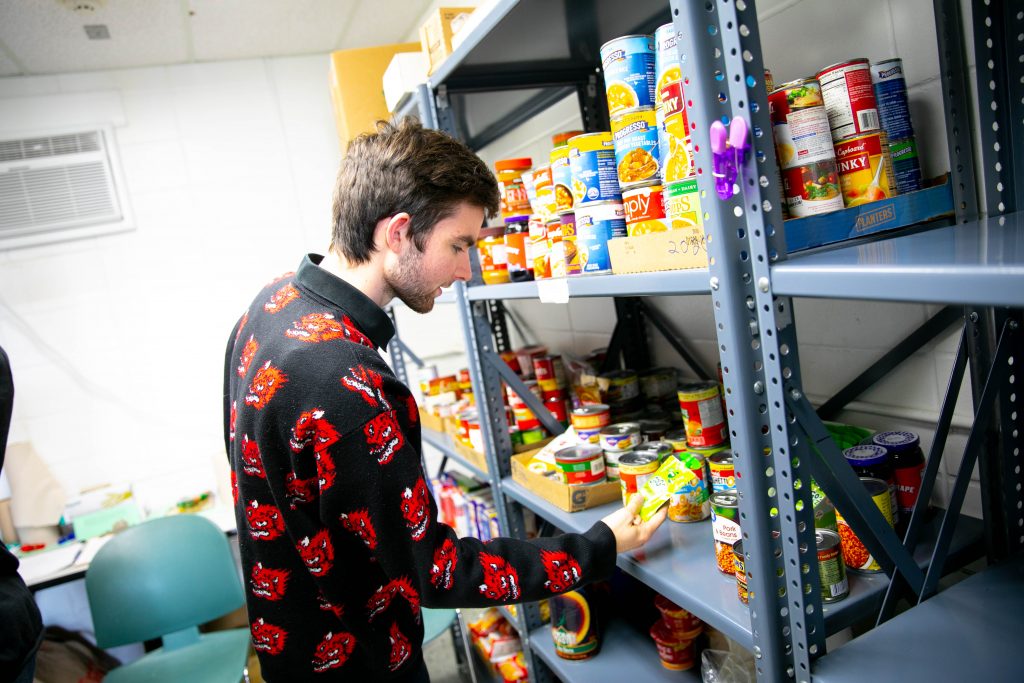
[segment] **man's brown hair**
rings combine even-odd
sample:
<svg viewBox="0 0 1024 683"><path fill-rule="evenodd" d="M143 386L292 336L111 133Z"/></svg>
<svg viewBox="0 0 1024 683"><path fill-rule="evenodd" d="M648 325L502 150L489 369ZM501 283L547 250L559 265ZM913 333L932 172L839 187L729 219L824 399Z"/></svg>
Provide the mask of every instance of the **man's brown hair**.
<svg viewBox="0 0 1024 683"><path fill-rule="evenodd" d="M407 117L399 123L377 121L376 132L361 134L349 144L338 174L333 199L333 223L331 249L340 252L350 263L359 264L369 260L374 250L374 232L378 221L404 211L411 216L409 230L414 245L422 252L431 229L440 221L454 214L458 206L464 202L483 209L488 217L496 214L499 208L500 195L495 177L480 158L464 144L441 132L425 128L413 118Z"/></svg>

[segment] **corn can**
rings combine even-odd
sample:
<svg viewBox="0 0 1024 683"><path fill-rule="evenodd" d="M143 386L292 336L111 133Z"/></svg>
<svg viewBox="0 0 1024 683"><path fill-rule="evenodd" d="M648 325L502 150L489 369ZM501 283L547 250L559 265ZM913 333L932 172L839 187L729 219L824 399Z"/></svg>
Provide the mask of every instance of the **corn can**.
<svg viewBox="0 0 1024 683"><path fill-rule="evenodd" d="M655 47L653 35L630 35L617 38L602 45L599 51L605 80L609 115L613 117L620 113L644 107L655 107Z"/></svg>
<svg viewBox="0 0 1024 683"><path fill-rule="evenodd" d="M838 533L826 530L816 530L817 557L822 601L828 603L837 602L849 595L849 584L841 554L841 542Z"/></svg>
<svg viewBox="0 0 1024 683"><path fill-rule="evenodd" d="M881 565L873 557L837 509L836 515L843 559L847 567L851 570L869 573L878 573L882 571ZM887 483L880 479L865 477L860 477L861 481L864 485L873 501L882 513L889 525L893 526L890 491Z"/></svg>
<svg viewBox="0 0 1024 683"><path fill-rule="evenodd" d="M571 182L575 209L585 203L616 201L621 199L621 192L618 182L614 143L610 132L605 131L576 136L568 141Z"/></svg>
<svg viewBox="0 0 1024 683"><path fill-rule="evenodd" d="M730 490L725 492L716 492L711 494L711 515L717 568L722 572L731 576L735 576L735 564L733 552L733 545L741 539L741 530L739 522L738 495Z"/></svg>
<svg viewBox="0 0 1024 683"><path fill-rule="evenodd" d="M615 451L622 452L632 450L641 443L641 434L639 422L626 422L605 426L599 433L599 444L604 451Z"/></svg>
<svg viewBox="0 0 1024 683"><path fill-rule="evenodd" d="M848 138L836 143L835 150L841 188L845 205L851 207L892 197L897 194L892 161L889 151L888 141L885 133L879 131Z"/></svg>
<svg viewBox="0 0 1024 683"><path fill-rule="evenodd" d="M632 111L613 117L611 121L611 130L614 142L619 185L623 190L647 182L658 179L660 170L660 158L657 120L654 108L647 108Z"/></svg>
<svg viewBox="0 0 1024 683"><path fill-rule="evenodd" d="M574 210L574 200L572 192L571 171L569 163L569 150L568 146L554 148L550 154L552 185L555 203L555 213L559 214Z"/></svg>
<svg viewBox="0 0 1024 683"><path fill-rule="evenodd" d="M620 455L618 461L620 482L624 505L628 505L630 498L639 491L649 478L657 471L660 464L656 453L650 452L638 452L634 450Z"/></svg>
<svg viewBox="0 0 1024 683"><path fill-rule="evenodd" d="M676 522L697 522L706 519L710 516L710 492L707 480L704 460L701 456L690 453L677 453L677 456L689 473L684 478L685 483L673 493L669 501L668 518Z"/></svg>
<svg viewBox="0 0 1024 683"><path fill-rule="evenodd" d="M677 395L689 445L696 447L706 447L719 445L727 440L727 428L721 404L719 386L714 382L697 382L679 387Z"/></svg>

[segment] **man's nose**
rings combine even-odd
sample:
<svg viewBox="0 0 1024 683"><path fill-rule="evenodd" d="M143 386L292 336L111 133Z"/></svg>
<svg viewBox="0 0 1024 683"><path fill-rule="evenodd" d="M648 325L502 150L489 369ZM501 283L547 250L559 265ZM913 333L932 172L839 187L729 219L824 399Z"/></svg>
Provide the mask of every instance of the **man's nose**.
<svg viewBox="0 0 1024 683"><path fill-rule="evenodd" d="M457 267L455 272L454 279L460 281L469 281L472 274L469 251L467 248L457 262Z"/></svg>

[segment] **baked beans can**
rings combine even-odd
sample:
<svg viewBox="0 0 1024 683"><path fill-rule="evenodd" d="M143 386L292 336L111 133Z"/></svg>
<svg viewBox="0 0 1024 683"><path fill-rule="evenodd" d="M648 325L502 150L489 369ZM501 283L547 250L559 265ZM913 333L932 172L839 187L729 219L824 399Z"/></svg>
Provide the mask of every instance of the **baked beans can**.
<svg viewBox="0 0 1024 683"><path fill-rule="evenodd" d="M620 454L618 463L620 482L624 505L628 505L630 498L639 491L646 482L657 470L660 464L657 455L651 452L638 452L634 450Z"/></svg>
<svg viewBox="0 0 1024 683"><path fill-rule="evenodd" d="M848 569L860 572L871 573L878 573L882 571L881 567L852 529L837 508L836 515L843 559ZM894 523L891 507L891 499L888 484L880 479L865 477L859 477L872 500L879 509L891 527Z"/></svg>
<svg viewBox="0 0 1024 683"><path fill-rule="evenodd" d="M542 355L531 358L535 376L542 392L549 392L565 388L566 383L564 365L560 356L552 355Z"/></svg>
<svg viewBox="0 0 1024 683"><path fill-rule="evenodd" d="M584 274L607 272L612 270L607 245L608 240L626 236L627 232L624 206L619 202L604 202L582 205L576 211L576 221L578 246L582 271Z"/></svg>
<svg viewBox="0 0 1024 683"><path fill-rule="evenodd" d="M617 403L632 400L640 395L638 375L632 370L617 370L598 375L597 382L603 400L607 403Z"/></svg>
<svg viewBox="0 0 1024 683"><path fill-rule="evenodd" d="M898 193L902 194L919 191L923 186L922 172L918 155L916 139L909 138L901 140L890 139L889 144L890 156L892 160L893 174Z"/></svg>
<svg viewBox="0 0 1024 683"><path fill-rule="evenodd" d="M671 230L671 226L667 218L664 203L663 186L656 182L623 191L623 204L626 218L627 234L631 236Z"/></svg>
<svg viewBox="0 0 1024 683"><path fill-rule="evenodd" d="M749 594L748 581L745 566L745 557L741 538L734 544L733 549L734 563L738 597L743 604L749 604Z"/></svg>
<svg viewBox="0 0 1024 683"><path fill-rule="evenodd" d="M677 392L680 409L689 445L695 447L706 447L718 445L727 440L727 428L721 404L719 386L714 382L697 382L680 386Z"/></svg>
<svg viewBox="0 0 1024 683"><path fill-rule="evenodd" d="M604 75L609 115L614 116L620 113L644 107L654 107L656 83L655 76L655 44L654 37L650 35L629 35L614 39L602 45L599 51Z"/></svg>
<svg viewBox="0 0 1024 683"><path fill-rule="evenodd" d="M658 367L646 371L640 374L639 378L641 391L648 399L655 399L670 396L674 393L677 385L676 373L674 369L669 367Z"/></svg>
<svg viewBox="0 0 1024 683"><path fill-rule="evenodd" d="M552 185L555 203L555 213L559 214L574 210L574 200L572 192L572 180L569 159L569 150L568 146L554 148L550 154Z"/></svg>
<svg viewBox="0 0 1024 683"><path fill-rule="evenodd" d="M710 491L707 480L705 465L705 461L701 456L690 453L678 453L676 454L686 471L683 484L672 495L669 502L668 516L670 520L684 523L701 521L708 518L710 514Z"/></svg>
<svg viewBox="0 0 1024 683"><path fill-rule="evenodd" d="M618 182L623 190L659 178L660 166L659 138L656 113L652 106L614 116L611 120L611 130L614 142Z"/></svg>
<svg viewBox="0 0 1024 683"><path fill-rule="evenodd" d="M828 116L833 139L838 141L848 137L880 130L880 123L869 63L866 58L856 58L827 67L818 72L817 77L820 83L822 96Z"/></svg>
<svg viewBox="0 0 1024 683"><path fill-rule="evenodd" d="M611 415L609 406L604 404L593 404L574 409L570 415L570 419L580 441L598 444L600 431L611 423Z"/></svg>
<svg viewBox="0 0 1024 683"><path fill-rule="evenodd" d="M550 257L547 238L547 224L540 215L531 215L528 226L529 233L530 251L535 279L545 279L550 277Z"/></svg>
<svg viewBox="0 0 1024 683"><path fill-rule="evenodd" d="M790 213L794 218L828 213L843 209L845 205L840 186L838 169L835 159L833 158L783 170L783 184L785 199Z"/></svg>
<svg viewBox="0 0 1024 683"><path fill-rule="evenodd" d="M560 481L567 485L589 485L599 483L605 480L605 463L602 450L598 446L590 444L586 444L561 449L554 454L555 463L558 469Z"/></svg>
<svg viewBox="0 0 1024 683"><path fill-rule="evenodd" d="M621 199L621 192L618 181L614 144L611 133L606 131L579 135L568 141L571 180L575 209L586 203L617 201Z"/></svg>
<svg viewBox="0 0 1024 683"><path fill-rule="evenodd" d="M561 241L562 247L562 253L565 263L565 276L571 276L581 274L581 268L578 249L576 226L574 211L560 214L561 229L562 237Z"/></svg>
<svg viewBox="0 0 1024 683"><path fill-rule="evenodd" d="M601 448L607 452L612 451L630 451L641 444L641 431L640 424L635 422L625 422L606 426L599 432L599 441Z"/></svg>
<svg viewBox="0 0 1024 683"><path fill-rule="evenodd" d="M724 450L708 457L707 462L711 480L711 486L713 491L721 491L736 490L736 480L733 453L729 450Z"/></svg>
<svg viewBox="0 0 1024 683"><path fill-rule="evenodd" d="M834 159L833 140L830 130L827 112L823 103L820 83L814 78L803 78L782 85L768 96L770 117L779 166L783 170L805 166L810 163Z"/></svg>
<svg viewBox="0 0 1024 683"><path fill-rule="evenodd" d="M822 601L826 603L838 602L849 595L849 584L841 552L841 544L839 534L826 530L816 530L815 534L816 542L821 594Z"/></svg>
<svg viewBox="0 0 1024 683"><path fill-rule="evenodd" d="M847 208L892 197L897 194L893 171L893 163L889 153L889 147L885 133L879 131L845 139L835 144L836 160L844 202Z"/></svg>
<svg viewBox="0 0 1024 683"><path fill-rule="evenodd" d="M741 530L739 522L738 495L732 491L711 493L711 516L717 568L722 572L730 576L735 576L735 564L733 552L733 545L741 539Z"/></svg>
<svg viewBox="0 0 1024 683"><path fill-rule="evenodd" d="M667 217L673 230L690 227L703 227L703 220L696 177L669 184L664 187L663 194Z"/></svg>
<svg viewBox="0 0 1024 683"><path fill-rule="evenodd" d="M661 96L662 87L669 82L678 82L682 79L680 62L677 45L678 42L673 22L659 26L654 32L656 88L655 95L655 107L660 108L663 104Z"/></svg>

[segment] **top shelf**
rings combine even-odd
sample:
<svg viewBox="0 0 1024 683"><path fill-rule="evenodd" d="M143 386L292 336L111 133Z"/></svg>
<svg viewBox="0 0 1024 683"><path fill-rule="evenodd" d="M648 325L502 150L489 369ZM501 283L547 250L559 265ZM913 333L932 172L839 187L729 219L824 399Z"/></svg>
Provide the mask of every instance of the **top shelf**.
<svg viewBox="0 0 1024 683"><path fill-rule="evenodd" d="M671 271L614 275L595 275L495 285L472 286L466 289L469 300L512 299L537 299L556 302L564 298L622 296L643 296L685 294L710 294L708 269L693 269Z"/></svg>

